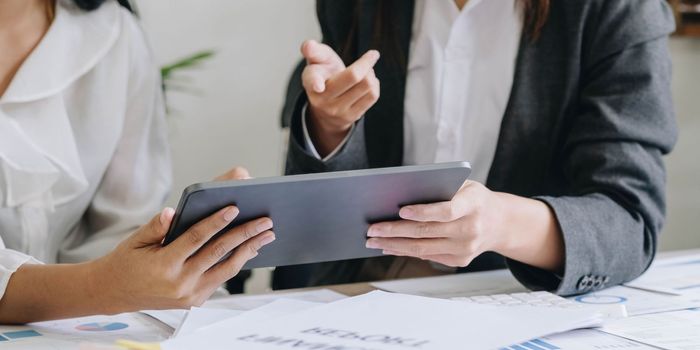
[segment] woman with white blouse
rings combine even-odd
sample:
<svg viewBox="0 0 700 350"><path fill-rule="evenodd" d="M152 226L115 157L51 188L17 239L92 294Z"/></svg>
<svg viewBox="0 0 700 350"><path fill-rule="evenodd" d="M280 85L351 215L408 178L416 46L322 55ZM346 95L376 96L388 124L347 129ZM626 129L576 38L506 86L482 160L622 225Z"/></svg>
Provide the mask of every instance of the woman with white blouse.
<svg viewBox="0 0 700 350"><path fill-rule="evenodd" d="M109 314L153 308L184 308L202 303L224 282L237 274L245 262L256 255L259 248L274 240L271 219L262 218L233 229L211 242L206 242L236 217L239 210L231 205L197 224L170 246L160 247L175 212L168 207L155 217L171 186L170 162L160 80L143 35L125 0L3 0L0 5L0 185L0 323L20 323L93 314ZM235 169L221 179L245 177L245 171ZM228 259L217 265L221 257L229 251L235 251Z"/></svg>

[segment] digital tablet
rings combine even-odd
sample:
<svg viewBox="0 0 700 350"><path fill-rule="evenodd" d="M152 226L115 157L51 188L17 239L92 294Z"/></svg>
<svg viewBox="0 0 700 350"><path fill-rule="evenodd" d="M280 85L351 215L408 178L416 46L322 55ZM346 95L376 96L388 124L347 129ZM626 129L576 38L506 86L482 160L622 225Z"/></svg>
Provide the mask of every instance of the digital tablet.
<svg viewBox="0 0 700 350"><path fill-rule="evenodd" d="M458 162L419 166L410 166L325 173L195 184L186 188L180 200L172 225L164 241L166 246L193 225L224 207L235 204L241 212L227 229L257 218L268 216L273 220L276 240L260 250L259 255L247 263L243 269L301 264L380 256L382 251L365 248L368 226L375 222L398 220L399 209L404 205L430 203L450 200L469 176L471 169L468 162Z"/></svg>

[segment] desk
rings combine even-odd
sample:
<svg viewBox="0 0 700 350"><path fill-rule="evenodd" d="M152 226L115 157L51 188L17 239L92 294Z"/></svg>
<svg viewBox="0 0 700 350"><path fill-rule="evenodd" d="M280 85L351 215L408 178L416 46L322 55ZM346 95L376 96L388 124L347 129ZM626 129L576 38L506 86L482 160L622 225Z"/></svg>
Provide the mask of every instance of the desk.
<svg viewBox="0 0 700 350"><path fill-rule="evenodd" d="M54 335L45 328L37 328L32 325L24 327L10 327L0 326L0 336L10 332L25 332L34 329L44 335L33 339L19 339L0 342L0 349L49 349L53 350L72 349L78 349L81 342L112 342L116 339L124 338L139 333L131 339L140 341L157 342L163 340L172 334L172 329L164 326L161 322L139 313L116 316L122 318L101 317L64 321L53 323L67 333ZM486 284L496 285L501 284L510 288L524 288L515 284L515 280L507 270L493 271L461 275L461 284L474 286L478 289ZM357 283L331 286L280 291L258 294L259 296L264 295L283 296L287 293L310 291L326 288L348 296L355 296L367 293L377 289L369 283ZM95 332L87 332L81 333L75 331L87 327L103 327L123 325L126 323L131 324L130 333L121 333L115 332L107 336L100 336ZM416 280L420 282L426 280L425 285L430 292L425 295L438 294L432 293L440 290L440 279L448 279L456 276L443 276ZM660 253L658 259L671 259L691 255L700 254L700 249L695 250ZM232 299L247 296L231 296Z"/></svg>

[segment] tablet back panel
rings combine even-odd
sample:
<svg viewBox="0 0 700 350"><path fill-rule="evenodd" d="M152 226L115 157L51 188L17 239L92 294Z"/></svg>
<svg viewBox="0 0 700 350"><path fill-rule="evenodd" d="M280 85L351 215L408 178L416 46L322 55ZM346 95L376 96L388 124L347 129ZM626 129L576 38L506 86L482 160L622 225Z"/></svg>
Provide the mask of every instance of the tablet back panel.
<svg viewBox="0 0 700 350"><path fill-rule="evenodd" d="M232 227L259 217L268 216L272 218L277 240L260 250L260 254L245 265L245 269L330 261L380 256L382 251L365 248L367 230L370 223L397 219L400 206L450 200L470 174L469 163L456 163L363 170L291 176L274 178L199 184L188 187L182 196L173 224L164 244L170 243L194 224L228 205L237 205L241 213L229 227Z"/></svg>

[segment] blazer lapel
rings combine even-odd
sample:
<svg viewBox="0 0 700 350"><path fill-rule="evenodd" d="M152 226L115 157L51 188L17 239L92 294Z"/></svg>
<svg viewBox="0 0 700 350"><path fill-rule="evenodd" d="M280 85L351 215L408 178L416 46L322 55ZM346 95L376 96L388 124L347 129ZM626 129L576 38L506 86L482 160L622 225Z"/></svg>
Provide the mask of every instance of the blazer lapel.
<svg viewBox="0 0 700 350"><path fill-rule="evenodd" d="M398 56L391 60L386 52L375 67L376 74L381 77L381 96L376 105L365 114L365 132L369 164L371 168L402 165L403 159L403 123L406 74L406 67L408 59L415 3L414 0L396 0L392 2L393 18L392 26L396 32L397 43L389 44L399 48ZM378 0L362 0L361 5L361 13L358 30L357 57L373 47L372 40L376 22L375 17L379 4ZM405 62L403 66L397 64L397 58L399 62Z"/></svg>

